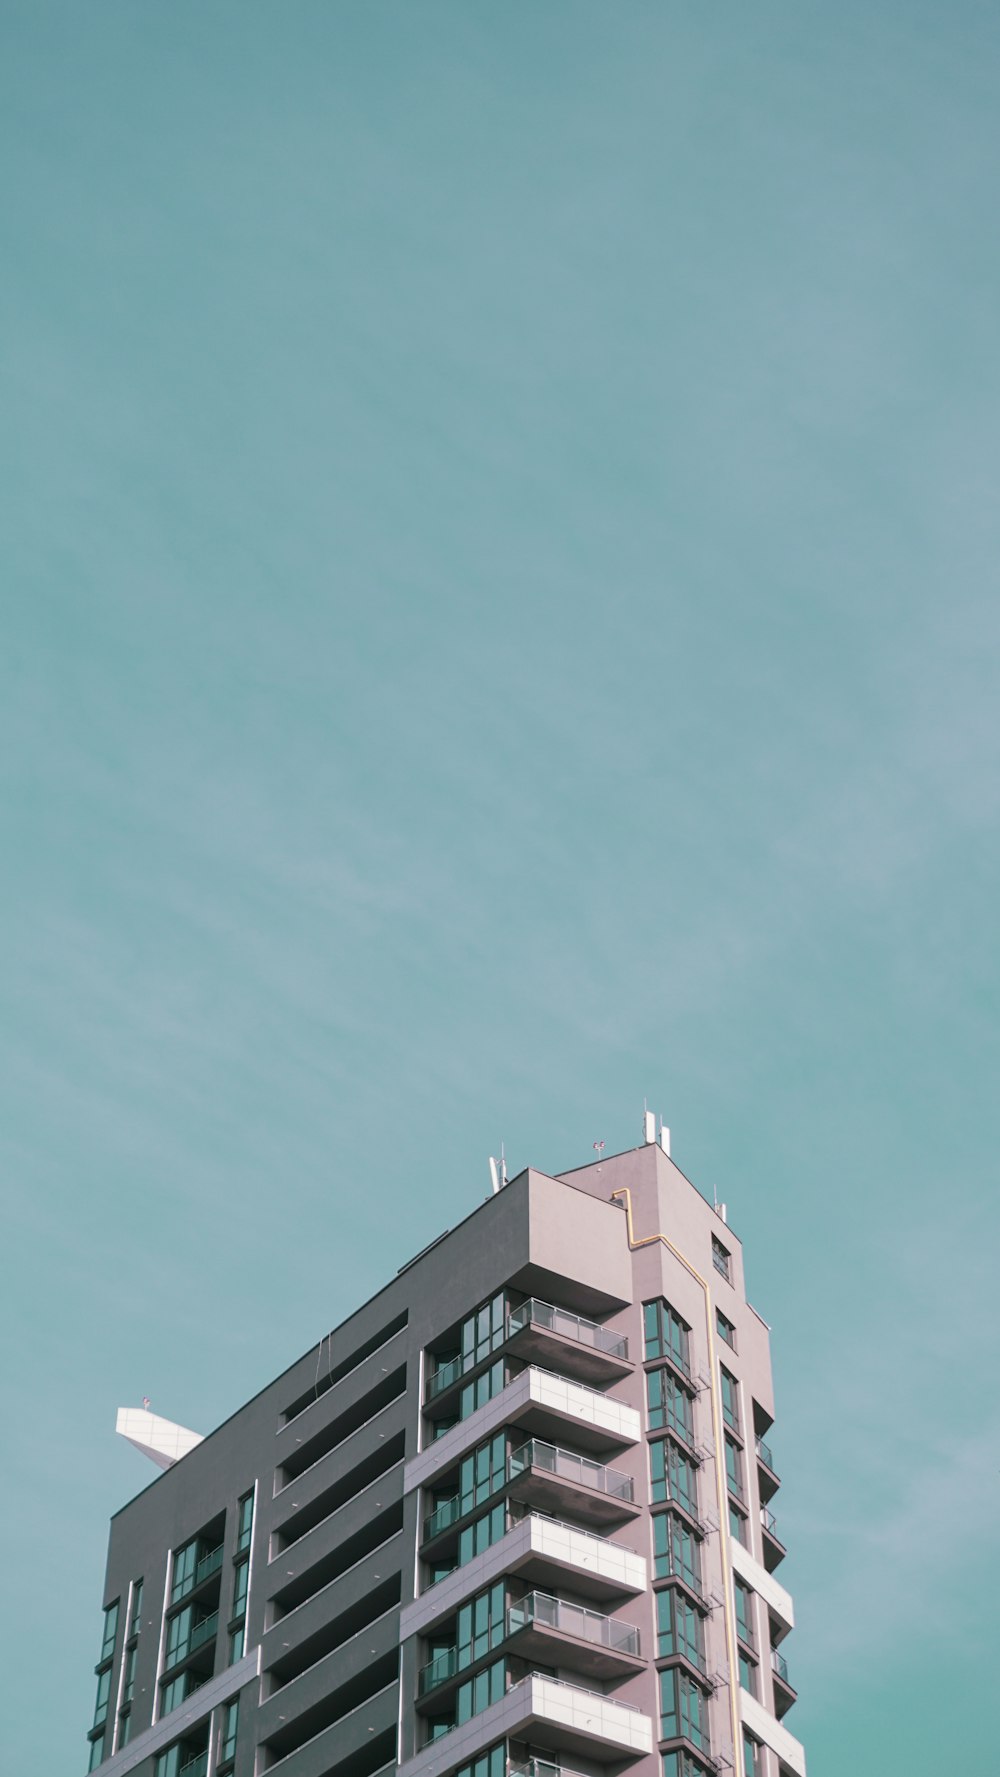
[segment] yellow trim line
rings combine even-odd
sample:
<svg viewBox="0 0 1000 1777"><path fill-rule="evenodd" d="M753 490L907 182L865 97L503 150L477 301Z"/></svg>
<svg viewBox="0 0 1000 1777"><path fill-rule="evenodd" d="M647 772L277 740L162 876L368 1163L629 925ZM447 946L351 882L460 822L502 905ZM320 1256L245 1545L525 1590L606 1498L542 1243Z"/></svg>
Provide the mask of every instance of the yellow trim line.
<svg viewBox="0 0 1000 1777"><path fill-rule="evenodd" d="M737 1699L738 1661L731 1594L731 1576L728 1545L728 1500L723 1478L722 1454L723 1442L721 1402L712 1313L712 1300L708 1282L666 1236L658 1233L638 1240L634 1236L630 1188L622 1187L611 1192L611 1199L624 1198L629 1251L660 1242L665 1245L698 1283L704 1292L708 1348L720 1544L720 1554L723 1578L723 1604L729 1667L729 1688L733 1746L734 1777L745 1777L740 1713Z"/></svg>

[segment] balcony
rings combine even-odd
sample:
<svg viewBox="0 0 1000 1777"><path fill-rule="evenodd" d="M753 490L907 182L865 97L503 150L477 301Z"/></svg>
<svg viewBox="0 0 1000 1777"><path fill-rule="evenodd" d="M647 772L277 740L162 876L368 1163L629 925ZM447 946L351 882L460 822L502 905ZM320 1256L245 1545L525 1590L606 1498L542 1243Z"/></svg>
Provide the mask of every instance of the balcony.
<svg viewBox="0 0 1000 1777"><path fill-rule="evenodd" d="M439 1777L470 1762L481 1751L503 1737L526 1740L541 1750L618 1763L650 1755L654 1746L652 1720L633 1706L599 1693L533 1673L512 1686L500 1700L452 1731L444 1740L438 1738L399 1767L399 1777ZM551 1767L543 1760L538 1771L547 1775ZM562 1759L553 1759L555 1770L562 1771Z"/></svg>
<svg viewBox="0 0 1000 1777"><path fill-rule="evenodd" d="M507 1322L508 1346L513 1354L588 1383L607 1384L631 1372L627 1337L539 1299L531 1299L512 1311Z"/></svg>
<svg viewBox="0 0 1000 1777"><path fill-rule="evenodd" d="M488 1498L493 1501L516 1490L517 1501L555 1513L568 1509L587 1527L609 1527L637 1517L640 1509L634 1500L635 1486L631 1476L576 1453L534 1438L508 1454L504 1485ZM422 1529L423 1553L440 1553L454 1544L454 1537L446 1537L465 1517L484 1508L488 1502L470 1493L444 1499L424 1518Z"/></svg>
<svg viewBox="0 0 1000 1777"><path fill-rule="evenodd" d="M632 1477L621 1470L604 1465L591 1458L534 1437L513 1451L508 1458L508 1481L517 1483L517 1497L526 1503L550 1511L568 1510L586 1526L604 1526L618 1524L635 1517L640 1509L635 1500L635 1484Z"/></svg>
<svg viewBox="0 0 1000 1777"><path fill-rule="evenodd" d="M624 1678L641 1669L640 1636L635 1625L566 1602L550 1594L536 1590L507 1611L507 1635L516 1638L512 1650L522 1657L573 1670L593 1680Z"/></svg>
<svg viewBox="0 0 1000 1777"><path fill-rule="evenodd" d="M780 1484L770 1447L759 1435L755 1441L755 1445L758 1464L758 1481L761 1501L766 1504L777 1491Z"/></svg>
<svg viewBox="0 0 1000 1777"><path fill-rule="evenodd" d="M772 1647L771 1652L775 1713L780 1722L797 1699L797 1692L789 1678L787 1661L777 1648Z"/></svg>
<svg viewBox="0 0 1000 1777"><path fill-rule="evenodd" d="M210 1646L214 1655L214 1643L218 1626L218 1612L216 1611L193 1626L186 1637L174 1649L166 1648L164 1671L170 1671L181 1664L200 1649ZM208 1669L212 1669L210 1658Z"/></svg>
<svg viewBox="0 0 1000 1777"><path fill-rule="evenodd" d="M206 1777L208 1766L208 1754L207 1749L193 1757L179 1767L178 1777Z"/></svg>
<svg viewBox="0 0 1000 1777"><path fill-rule="evenodd" d="M787 1550L777 1533L774 1513L768 1507L761 1507L760 1516L763 1534L762 1539L763 1545L764 1565L767 1572L771 1574L785 1557Z"/></svg>
<svg viewBox="0 0 1000 1777"><path fill-rule="evenodd" d="M170 1604L173 1605L191 1596L221 1570L225 1545L221 1544L203 1554L187 1579L178 1587L176 1581L171 1593Z"/></svg>
<svg viewBox="0 0 1000 1777"><path fill-rule="evenodd" d="M565 1585L580 1596L600 1602L641 1594L647 1590L648 1569L645 1558L629 1547L534 1511L515 1524L495 1544L425 1590L403 1608L400 1621L401 1642L449 1618L466 1598L507 1574L516 1575L530 1585L551 1591Z"/></svg>

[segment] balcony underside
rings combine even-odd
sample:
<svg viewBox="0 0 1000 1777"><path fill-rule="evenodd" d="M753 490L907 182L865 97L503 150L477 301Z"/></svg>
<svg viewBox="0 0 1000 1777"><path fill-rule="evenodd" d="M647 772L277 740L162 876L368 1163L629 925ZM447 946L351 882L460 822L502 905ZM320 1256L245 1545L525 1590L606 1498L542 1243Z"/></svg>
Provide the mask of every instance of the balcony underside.
<svg viewBox="0 0 1000 1777"><path fill-rule="evenodd" d="M529 1323L510 1335L506 1346L511 1355L595 1387L607 1386L632 1373L633 1367L631 1361L533 1322Z"/></svg>
<svg viewBox="0 0 1000 1777"><path fill-rule="evenodd" d="M509 1482L507 1490L520 1501L553 1516L564 1515L590 1529L601 1530L633 1520L641 1514L642 1507L636 1503L533 1464Z"/></svg>

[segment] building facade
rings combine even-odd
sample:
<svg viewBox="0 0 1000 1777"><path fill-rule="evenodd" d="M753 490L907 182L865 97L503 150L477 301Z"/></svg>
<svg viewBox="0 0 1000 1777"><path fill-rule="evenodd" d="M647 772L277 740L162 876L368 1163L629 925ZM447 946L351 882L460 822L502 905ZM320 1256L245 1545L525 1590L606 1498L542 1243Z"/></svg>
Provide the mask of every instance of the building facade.
<svg viewBox="0 0 1000 1777"><path fill-rule="evenodd" d="M794 1608L776 1573L785 1553L771 1505L779 1483L768 1439L774 1415L767 1326L745 1300L741 1242L651 1138L642 1147L556 1178L527 1169L411 1262L378 1294L207 1438L158 1459L166 1471L112 1520L89 1769L118 1777L564 1777L708 1777L805 1777L804 1754L783 1719L796 1698L784 1656Z"/></svg>

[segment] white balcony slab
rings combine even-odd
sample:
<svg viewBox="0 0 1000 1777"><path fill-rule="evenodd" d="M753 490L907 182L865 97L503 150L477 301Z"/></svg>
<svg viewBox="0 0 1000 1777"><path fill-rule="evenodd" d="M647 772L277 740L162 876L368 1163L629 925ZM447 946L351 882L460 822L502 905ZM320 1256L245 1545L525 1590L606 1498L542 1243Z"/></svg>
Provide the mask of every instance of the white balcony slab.
<svg viewBox="0 0 1000 1777"><path fill-rule="evenodd" d="M803 1746L761 1703L744 1689L740 1688L739 1697L742 1722L753 1734L775 1752L785 1765L800 1777L806 1777L806 1764Z"/></svg>
<svg viewBox="0 0 1000 1777"><path fill-rule="evenodd" d="M791 1594L734 1538L730 1537L730 1556L732 1567L749 1586L762 1597L787 1630L794 1628L794 1608Z"/></svg>
<svg viewBox="0 0 1000 1777"><path fill-rule="evenodd" d="M639 1443L642 1429L639 1412L614 1397L532 1366L516 1377L490 1401L426 1447L404 1467L404 1491L409 1493L426 1483L504 1425L530 1420L533 1414L550 1414L565 1424L570 1441L574 1424L591 1442L622 1445Z"/></svg>
<svg viewBox="0 0 1000 1777"><path fill-rule="evenodd" d="M586 1592L588 1578L603 1596L619 1594L637 1595L647 1590L647 1563L643 1556L608 1539L597 1537L534 1513L517 1524L487 1550L421 1594L403 1609L400 1620L400 1640L404 1641L454 1612L466 1598L475 1594L504 1574L531 1568L533 1563L547 1564L575 1575L581 1590Z"/></svg>
<svg viewBox="0 0 1000 1777"><path fill-rule="evenodd" d="M597 1758L610 1756L617 1762L649 1755L653 1749L652 1719L609 1698L539 1676L530 1676L511 1688L501 1700L399 1766L399 1777L441 1777L473 1759L483 1749L502 1737L529 1738L535 1745Z"/></svg>

